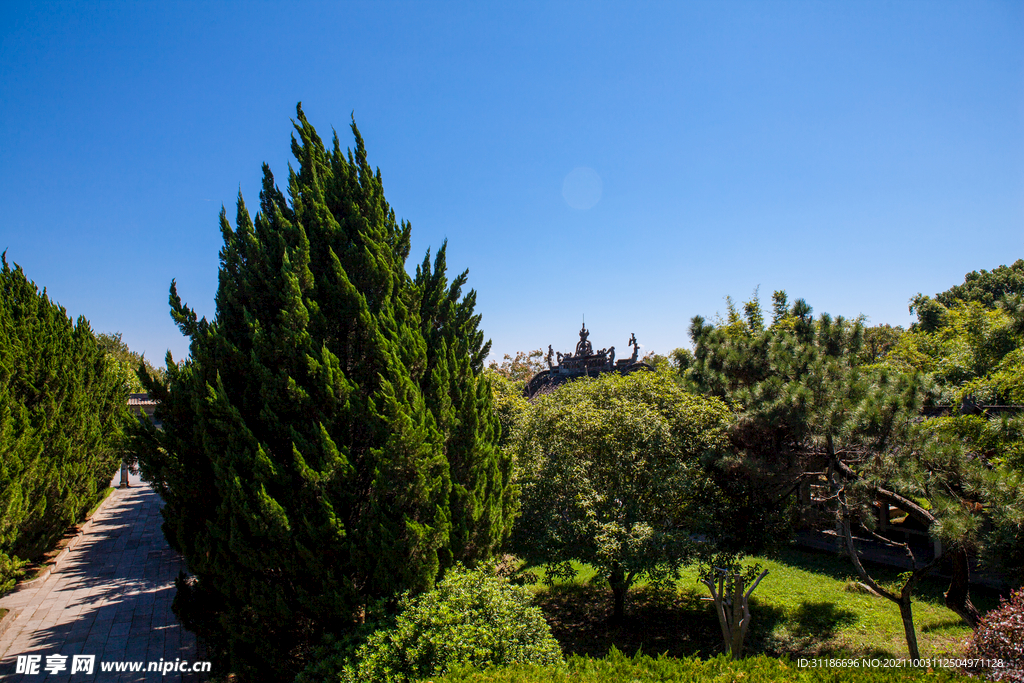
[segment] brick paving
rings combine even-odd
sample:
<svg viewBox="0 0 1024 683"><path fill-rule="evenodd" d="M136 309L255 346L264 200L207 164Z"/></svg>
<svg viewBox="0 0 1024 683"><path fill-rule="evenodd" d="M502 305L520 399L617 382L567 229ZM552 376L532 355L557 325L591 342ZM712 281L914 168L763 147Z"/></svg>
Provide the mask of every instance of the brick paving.
<svg viewBox="0 0 1024 683"><path fill-rule="evenodd" d="M101 672L101 663L130 661L151 662L199 659L195 637L178 623L170 607L175 593L174 580L184 567L183 561L167 544L161 530L161 498L146 485L115 490L104 506L94 515L92 525L51 577L0 598L0 606L21 612L0 640L0 680L20 683L70 681L199 681L200 676L153 672L121 673ZM42 655L38 674L16 674L17 655ZM70 673L73 654L95 655L94 674ZM46 673L47 655L66 655L66 669L56 674Z"/></svg>

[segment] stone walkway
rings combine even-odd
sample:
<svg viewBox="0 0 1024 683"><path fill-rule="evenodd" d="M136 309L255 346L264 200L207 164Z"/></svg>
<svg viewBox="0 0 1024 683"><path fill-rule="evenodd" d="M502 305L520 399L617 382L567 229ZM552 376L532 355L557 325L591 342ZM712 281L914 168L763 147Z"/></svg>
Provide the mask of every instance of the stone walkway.
<svg viewBox="0 0 1024 683"><path fill-rule="evenodd" d="M18 617L0 639L0 680L20 683L70 681L197 681L206 679L193 674L146 672L149 662L195 661L198 657L195 636L181 627L171 610L175 579L185 564L167 544L160 529L162 500L146 485L114 490L104 506L94 515L92 525L51 577L0 598L0 607L19 611ZM16 673L18 655L40 655L37 674ZM95 655L93 674L71 673L74 655ZM103 663L142 662L140 673L103 671ZM46 671L47 655L64 655L64 670L52 674Z"/></svg>

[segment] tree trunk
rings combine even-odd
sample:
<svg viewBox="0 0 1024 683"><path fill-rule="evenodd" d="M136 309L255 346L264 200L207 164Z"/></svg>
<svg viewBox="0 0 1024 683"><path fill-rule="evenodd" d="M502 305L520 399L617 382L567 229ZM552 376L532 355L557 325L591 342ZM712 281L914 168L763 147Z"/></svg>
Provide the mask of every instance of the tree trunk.
<svg viewBox="0 0 1024 683"><path fill-rule="evenodd" d="M903 597L899 602L899 606L909 652L910 659L920 659L919 649L913 620L911 600L909 594Z"/></svg>
<svg viewBox="0 0 1024 683"><path fill-rule="evenodd" d="M737 660L742 657L743 641L746 629L743 624L744 618L749 618L749 611L746 607L743 590L744 585L737 570L734 575L734 589L732 601L733 616L730 624L731 634L731 641L729 649L733 659Z"/></svg>
<svg viewBox="0 0 1024 683"><path fill-rule="evenodd" d="M909 652L911 659L919 659L919 649L913 620L911 600L912 591L918 580L924 576L938 560L938 557L924 567L916 569L904 584L899 595L879 586L868 574L861 561L853 540L850 511L841 488L833 482L833 488L837 493L841 526L850 558L863 582L883 597L895 603L899 606ZM905 546L912 562L914 558L908 546Z"/></svg>
<svg viewBox="0 0 1024 683"><path fill-rule="evenodd" d="M624 607L626 594L629 588L624 569L617 563L613 563L609 579L609 583L612 589L614 602L612 620L614 622L620 622L624 617Z"/></svg>
<svg viewBox="0 0 1024 683"><path fill-rule="evenodd" d="M952 574L949 588L944 596L946 606L957 614L970 626L974 629L978 627L980 616L979 612L970 600L969 591L969 562L966 549L960 548L951 556Z"/></svg>

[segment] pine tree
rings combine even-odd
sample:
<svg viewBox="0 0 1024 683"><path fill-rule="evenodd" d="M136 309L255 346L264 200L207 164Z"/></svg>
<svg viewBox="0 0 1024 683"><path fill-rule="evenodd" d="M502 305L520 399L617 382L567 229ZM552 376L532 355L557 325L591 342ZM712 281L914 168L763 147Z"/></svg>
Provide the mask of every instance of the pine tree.
<svg viewBox="0 0 1024 683"><path fill-rule="evenodd" d="M912 590L938 559L920 567L908 544L901 545L915 565L898 594L877 585L865 571L852 538L852 525L859 520L864 531L884 541L872 531L871 507L877 499L898 506L920 521L951 551L954 575L946 602L969 622L978 615L966 594L967 546L978 520L965 512L961 499L981 475L954 445L937 440L933 432L913 424L926 395L926 381L919 372L900 373L885 365L861 366L863 323L823 314L815 321L810 307L802 299L789 306L785 292L775 292L773 324L764 327L757 300L747 303L742 316L730 302L729 322L715 327L696 317L690 329L695 345L694 360L684 377L698 389L725 398L737 412L731 436L739 458L722 462L721 486L731 490L740 502L737 529L739 544L749 546L774 535L784 536L786 513L798 488L824 473L830 502L849 554L863 582L899 605L911 656L918 657L911 605ZM929 512L912 499L927 498L934 511ZM757 537L743 536L744 529L757 529Z"/></svg>
<svg viewBox="0 0 1024 683"><path fill-rule="evenodd" d="M140 439L140 463L165 499L165 534L186 558L193 578L179 581L178 612L188 625L226 654L234 671L254 680L280 680L301 668L303 657L322 635L350 630L370 601L428 588L451 561L486 556L506 531L511 489L495 444L498 435L481 369L487 350L474 313L475 293L459 298L466 273L447 285L443 246L431 270L427 260L414 281L404 269L410 246L410 224L397 221L384 196L381 175L369 167L362 138L353 121L355 149L343 154L336 134L329 152L298 106L291 147L300 167L289 172L287 198L265 164L260 210L252 220L240 195L234 228L221 211L222 248L215 321L200 320L171 287L171 314L190 342L190 358L178 365L168 358L166 383L148 379L165 431L148 430Z"/></svg>

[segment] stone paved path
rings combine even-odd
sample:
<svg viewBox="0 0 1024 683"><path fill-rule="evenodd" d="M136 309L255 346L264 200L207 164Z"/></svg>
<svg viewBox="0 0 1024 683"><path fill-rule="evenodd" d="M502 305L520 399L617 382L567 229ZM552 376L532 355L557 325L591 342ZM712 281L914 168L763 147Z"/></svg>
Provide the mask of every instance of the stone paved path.
<svg viewBox="0 0 1024 683"><path fill-rule="evenodd" d="M162 500L145 485L115 490L104 506L94 516L91 528L60 565L60 569L43 582L20 589L0 599L0 607L21 611L18 617L0 640L0 680L21 683L69 681L198 681L200 676L144 671L150 662L185 660L192 662L198 658L195 636L181 627L170 608L175 593L174 580L185 564L167 544L160 529ZM42 655L38 675L16 674L17 655ZM94 674L70 673L73 654L95 655ZM102 672L102 662L144 662L141 673ZM55 674L46 673L47 655L66 655L66 670Z"/></svg>

